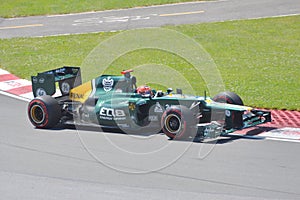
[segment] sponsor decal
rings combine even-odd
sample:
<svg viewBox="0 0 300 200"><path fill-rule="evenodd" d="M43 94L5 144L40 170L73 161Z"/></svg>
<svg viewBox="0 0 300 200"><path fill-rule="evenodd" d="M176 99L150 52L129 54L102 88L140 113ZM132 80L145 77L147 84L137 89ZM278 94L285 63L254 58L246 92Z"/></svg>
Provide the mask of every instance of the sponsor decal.
<svg viewBox="0 0 300 200"><path fill-rule="evenodd" d="M116 124L118 125L118 127L124 128L128 128L131 127L127 124L118 124L120 123Z"/></svg>
<svg viewBox="0 0 300 200"><path fill-rule="evenodd" d="M231 116L231 112L229 110L225 110L225 114L228 118L229 117Z"/></svg>
<svg viewBox="0 0 300 200"><path fill-rule="evenodd" d="M114 83L114 80L110 77L106 77L108 78L104 78L102 82L103 87L104 91L108 92L111 91Z"/></svg>
<svg viewBox="0 0 300 200"><path fill-rule="evenodd" d="M62 73L66 71L65 68L59 68L61 69L57 69L56 68L55 73ZM53 73L52 70L51 73Z"/></svg>
<svg viewBox="0 0 300 200"><path fill-rule="evenodd" d="M154 110L155 113L162 113L163 112L163 108L162 107L159 103L160 102L156 102L156 104Z"/></svg>
<svg viewBox="0 0 300 200"><path fill-rule="evenodd" d="M154 115L150 115L149 117L149 121L159 121L158 118L158 116Z"/></svg>
<svg viewBox="0 0 300 200"><path fill-rule="evenodd" d="M36 96L42 96L47 95L46 91L42 88L38 88L36 91Z"/></svg>
<svg viewBox="0 0 300 200"><path fill-rule="evenodd" d="M9 81L3 82L12 87L21 87L22 85L22 84L14 80Z"/></svg>
<svg viewBox="0 0 300 200"><path fill-rule="evenodd" d="M204 132L204 136L214 138L220 135L222 130L222 126L219 125L221 124L215 123L214 122L206 126L205 127Z"/></svg>
<svg viewBox="0 0 300 200"><path fill-rule="evenodd" d="M44 78L40 78L39 81L39 83L43 84L45 81L45 79Z"/></svg>
<svg viewBox="0 0 300 200"><path fill-rule="evenodd" d="M124 110L118 109L116 109L103 107L100 110L99 115L100 119L109 120L125 120L126 118L126 116Z"/></svg>
<svg viewBox="0 0 300 200"><path fill-rule="evenodd" d="M33 83L37 83L38 81L37 77L33 77L32 79Z"/></svg>
<svg viewBox="0 0 300 200"><path fill-rule="evenodd" d="M130 110L132 111L135 110L135 104L133 103L129 103L129 107L128 105L129 109Z"/></svg>
<svg viewBox="0 0 300 200"><path fill-rule="evenodd" d="M75 93L71 93L70 95L72 99L80 99L84 98L84 95L82 94Z"/></svg>
<svg viewBox="0 0 300 200"><path fill-rule="evenodd" d="M69 93L71 87L70 87L69 83L65 82L63 82L61 88L63 93L65 94Z"/></svg>

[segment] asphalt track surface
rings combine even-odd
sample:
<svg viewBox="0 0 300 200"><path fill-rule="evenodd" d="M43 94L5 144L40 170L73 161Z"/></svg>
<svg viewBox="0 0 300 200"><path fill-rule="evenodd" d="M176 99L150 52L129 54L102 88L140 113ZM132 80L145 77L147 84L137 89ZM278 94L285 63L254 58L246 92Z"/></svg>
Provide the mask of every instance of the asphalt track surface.
<svg viewBox="0 0 300 200"><path fill-rule="evenodd" d="M196 143L169 141L162 135L139 137L120 134L103 133L99 131L68 129L41 130L33 128L27 118L27 102L5 96L0 95L1 109L0 118L1 122L0 131L0 189L1 199L150 199L276 199L300 199L299 185L300 151L299 143L265 140L261 137L228 137L220 138L217 143ZM205 21L219 21L232 19L294 14L299 11L299 3L295 1L243 1L244 6L240 6L240 1L221 1L214 6L215 18L198 17L198 22ZM68 28L62 25L50 32L46 23L39 27L11 28L15 33L22 32L21 37L27 32L30 36L64 34L60 32L62 27ZM186 11L184 3L182 10L174 10L166 9L163 13L182 13ZM222 8L230 12L218 18L217 10ZM210 3L201 3L205 12L198 15L207 14L209 9L205 10L205 6L209 7ZM179 23L179 19L188 17L184 14L169 24ZM264 5L265 15L260 16L258 12L262 9L260 5ZM188 12L199 10L193 3ZM237 14L233 8L245 8ZM9 29L0 29L1 38L4 32ZM189 14L188 23L194 23ZM47 26L49 30L37 30ZM57 23L61 20L58 16ZM88 31L88 27L82 31ZM6 36L13 33L5 33ZM119 11L134 13L130 11Z"/></svg>
<svg viewBox="0 0 300 200"><path fill-rule="evenodd" d="M170 25L189 24L205 22L213 22L229 20L256 18L293 15L300 14L300 4L298 0L216 0L218 1L198 2L149 7L118 10L114 10L99 12L50 16L39 16L22 18L4 19L0 20L0 38L25 37L30 37L56 35L73 34L108 31L123 30L150 27L159 27L165 25Z"/></svg>

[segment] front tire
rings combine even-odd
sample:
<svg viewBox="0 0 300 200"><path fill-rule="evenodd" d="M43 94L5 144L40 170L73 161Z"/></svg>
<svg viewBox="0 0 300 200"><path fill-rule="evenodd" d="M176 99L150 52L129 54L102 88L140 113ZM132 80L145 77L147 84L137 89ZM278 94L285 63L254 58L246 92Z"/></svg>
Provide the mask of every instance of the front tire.
<svg viewBox="0 0 300 200"><path fill-rule="evenodd" d="M46 96L41 96L34 99L29 103L28 108L28 115L29 119L34 126L38 128L52 128L57 125L59 121L61 118L61 109L56 99L48 95L44 95Z"/></svg>
<svg viewBox="0 0 300 200"><path fill-rule="evenodd" d="M213 96L213 100L217 102L224 103L239 105L244 105L243 101L242 100L236 93L227 91L226 92L222 92L218 94L214 97Z"/></svg>
<svg viewBox="0 0 300 200"><path fill-rule="evenodd" d="M224 128L228 130L232 129L233 128L239 129L243 127L243 112L239 111L232 111L226 110L225 113L225 124ZM239 105L244 105L243 101L242 100L236 93L230 92L226 91L228 92L223 92L216 95L213 99L213 100L217 102L224 103Z"/></svg>
<svg viewBox="0 0 300 200"><path fill-rule="evenodd" d="M167 108L162 117L161 124L163 132L171 139L182 140L189 140L193 141L196 135L197 130L196 125L196 120L191 110L184 106L172 106L168 108Z"/></svg>

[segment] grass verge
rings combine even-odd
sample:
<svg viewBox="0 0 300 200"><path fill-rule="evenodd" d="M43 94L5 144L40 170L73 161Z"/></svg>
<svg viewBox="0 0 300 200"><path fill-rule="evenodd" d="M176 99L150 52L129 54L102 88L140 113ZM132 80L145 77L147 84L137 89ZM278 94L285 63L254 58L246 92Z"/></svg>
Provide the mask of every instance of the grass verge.
<svg viewBox="0 0 300 200"><path fill-rule="evenodd" d="M167 27L181 32L191 37L201 44L212 57L220 71L227 90L238 93L243 99L245 104L258 107L296 110L300 110L300 83L299 79L300 75L300 16L236 21ZM42 71L66 65L80 66L84 59L95 46L116 33L98 33L96 34L90 34L36 38L26 38L4 39L0 40L0 63L1 67L23 78L29 79L30 76ZM120 69L129 68L146 63L156 63L169 66L185 73L185 76L193 79L193 71L189 71L189 64L182 59L167 53L148 49L129 53L121 57L114 62L112 66L119 66L119 68L113 68L115 73L118 73ZM204 83L200 80L192 81L199 94L202 94L205 87Z"/></svg>
<svg viewBox="0 0 300 200"><path fill-rule="evenodd" d="M15 17L35 15L46 15L55 14L74 13L92 11L96 11L112 9L126 8L130 8L140 6L158 5L163 4L175 3L192 1L194 0L96 0L70 0L66 1L62 0L38 0L30 1L18 0L14 0L6 1L0 0L0 17Z"/></svg>

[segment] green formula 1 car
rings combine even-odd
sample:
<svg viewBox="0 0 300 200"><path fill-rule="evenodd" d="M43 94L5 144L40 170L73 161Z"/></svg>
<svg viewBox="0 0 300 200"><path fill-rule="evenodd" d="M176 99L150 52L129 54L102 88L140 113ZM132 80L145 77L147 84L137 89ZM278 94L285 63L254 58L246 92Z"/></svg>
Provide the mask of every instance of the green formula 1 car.
<svg viewBox="0 0 300 200"><path fill-rule="evenodd" d="M258 110L247 106L243 106L243 102L239 96L231 92L224 92L217 95L211 99L205 95L202 97L183 94L181 90L177 89L176 93L169 89L166 92L153 90L147 86L136 87L136 77L131 75L132 70L123 71L121 76L109 75L102 75L86 83L82 84L80 74L80 68L76 67L63 67L61 68L41 73L36 76L32 76L32 87L35 98L28 104L28 115L31 122L36 128L52 128L59 124L69 124L93 126L109 128L117 128L126 133L132 134L155 133L164 133L171 139L206 138L213 138L239 130L254 126L271 121L271 113L266 111ZM56 90L56 85L59 85L61 95L57 97L52 97Z"/></svg>

